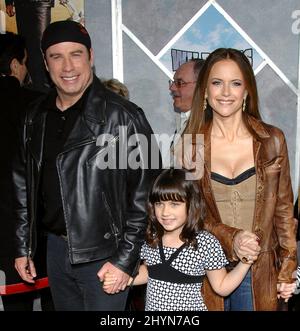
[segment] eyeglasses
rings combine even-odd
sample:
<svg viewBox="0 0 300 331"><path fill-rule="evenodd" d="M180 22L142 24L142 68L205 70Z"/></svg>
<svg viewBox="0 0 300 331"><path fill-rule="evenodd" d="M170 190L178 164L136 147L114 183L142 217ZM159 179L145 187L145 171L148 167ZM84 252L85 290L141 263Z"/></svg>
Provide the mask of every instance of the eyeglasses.
<svg viewBox="0 0 300 331"><path fill-rule="evenodd" d="M170 88L173 84L177 87L175 88L181 88L187 85L188 84L194 83L197 81L186 82L180 79L175 80L177 79L173 80L169 80L169 86Z"/></svg>

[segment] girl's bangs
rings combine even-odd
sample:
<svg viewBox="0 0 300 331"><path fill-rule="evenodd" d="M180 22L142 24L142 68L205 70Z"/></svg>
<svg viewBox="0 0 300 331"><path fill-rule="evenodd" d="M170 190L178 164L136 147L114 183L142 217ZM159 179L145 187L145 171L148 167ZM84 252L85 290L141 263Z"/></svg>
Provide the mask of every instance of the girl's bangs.
<svg viewBox="0 0 300 331"><path fill-rule="evenodd" d="M171 187L158 187L159 185L153 189L150 195L149 199L152 204L161 201L171 201L186 202L186 192L182 189L181 191L179 188Z"/></svg>

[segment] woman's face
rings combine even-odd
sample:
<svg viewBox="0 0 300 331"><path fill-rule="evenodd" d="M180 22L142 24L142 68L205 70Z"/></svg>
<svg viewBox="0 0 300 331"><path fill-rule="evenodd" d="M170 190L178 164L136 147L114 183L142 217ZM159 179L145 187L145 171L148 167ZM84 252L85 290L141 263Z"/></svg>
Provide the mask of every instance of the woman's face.
<svg viewBox="0 0 300 331"><path fill-rule="evenodd" d="M227 59L226 60L222 60L214 64L210 72L207 83L207 100L213 111L213 115L223 118L230 117L239 112L242 112L243 99L246 98L247 94L245 83L242 73L237 64L233 60Z"/></svg>

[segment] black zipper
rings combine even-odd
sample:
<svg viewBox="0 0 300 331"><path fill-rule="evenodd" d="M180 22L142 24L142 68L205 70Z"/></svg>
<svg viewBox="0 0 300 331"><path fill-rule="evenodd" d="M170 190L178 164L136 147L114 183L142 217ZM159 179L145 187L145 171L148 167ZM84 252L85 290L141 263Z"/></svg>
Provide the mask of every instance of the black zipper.
<svg viewBox="0 0 300 331"><path fill-rule="evenodd" d="M102 192L102 198L106 209L108 213L112 223L111 222L111 226L112 232L115 238L116 243L118 246L118 241L119 233L118 229L115 224L113 215L112 214L111 209L108 203L104 192Z"/></svg>

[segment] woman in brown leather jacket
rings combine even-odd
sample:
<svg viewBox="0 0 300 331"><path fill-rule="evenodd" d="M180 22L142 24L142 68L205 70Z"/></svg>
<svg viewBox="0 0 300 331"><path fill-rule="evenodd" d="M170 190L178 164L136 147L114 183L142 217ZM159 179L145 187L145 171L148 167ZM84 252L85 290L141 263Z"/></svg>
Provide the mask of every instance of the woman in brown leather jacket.
<svg viewBox="0 0 300 331"><path fill-rule="evenodd" d="M224 300L213 291L205 281L203 287L203 293L208 310L277 310L278 297L288 300L294 288L294 280L292 274L297 265L295 231L295 223L293 217L293 198L287 149L283 132L277 128L262 122L259 114L257 90L254 73L248 60L242 52L232 49L217 49L208 57L198 78L191 116L185 134L204 134L204 174L200 182L207 205L207 213L206 228L214 234L220 241L229 261L229 269L240 259L245 263L255 261L251 269L238 289Z"/></svg>

